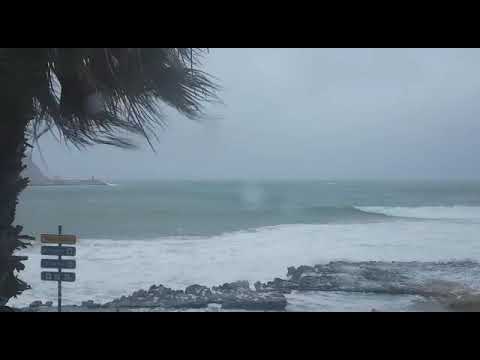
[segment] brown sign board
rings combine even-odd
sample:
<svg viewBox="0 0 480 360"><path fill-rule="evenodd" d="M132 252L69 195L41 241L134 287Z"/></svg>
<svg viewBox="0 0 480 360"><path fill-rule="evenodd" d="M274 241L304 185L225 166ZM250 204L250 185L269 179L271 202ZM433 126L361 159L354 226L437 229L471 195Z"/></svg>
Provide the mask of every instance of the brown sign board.
<svg viewBox="0 0 480 360"><path fill-rule="evenodd" d="M72 245L76 243L77 239L75 235L61 235L45 234L41 234L41 242L44 243L65 244L67 244Z"/></svg>

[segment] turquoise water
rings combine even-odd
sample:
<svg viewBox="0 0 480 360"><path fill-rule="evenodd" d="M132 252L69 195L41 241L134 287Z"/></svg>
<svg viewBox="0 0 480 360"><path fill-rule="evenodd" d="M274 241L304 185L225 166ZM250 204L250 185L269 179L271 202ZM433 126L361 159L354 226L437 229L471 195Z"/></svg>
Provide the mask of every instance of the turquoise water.
<svg viewBox="0 0 480 360"><path fill-rule="evenodd" d="M113 186L31 187L22 194L18 210L17 223L25 225L25 232L35 234L56 231L57 225L62 224L67 232L75 233L84 238L107 239L145 239L166 236L209 236L235 231L256 229L260 227L287 224L363 223L392 220L382 211L370 211L362 207L407 208L431 207L435 208L459 206L470 207L480 206L480 182L335 181L265 182L226 182L152 181L148 182L120 182Z"/></svg>
<svg viewBox="0 0 480 360"><path fill-rule="evenodd" d="M60 223L66 232L78 235L76 283L65 284L64 303L77 303L89 299L104 302L154 284L180 289L195 283L210 286L240 280L265 282L277 277L285 278L289 266L321 264L340 260L355 264L362 261L407 262L399 268L413 283L444 280L470 292L480 291L480 182L380 181L328 181L240 182L201 182L181 181L119 182L113 186L33 187L22 193L16 222L25 225L25 232L35 235L45 232L55 232ZM369 310L373 307L383 310L410 310L426 299L390 294L364 294L356 291L349 293L317 293L293 294L289 299L289 311ZM11 303L23 306L34 300L55 300L56 285L40 281L40 248L38 243L21 253L29 256L23 276L33 287ZM431 262L442 262L438 272L429 271Z"/></svg>

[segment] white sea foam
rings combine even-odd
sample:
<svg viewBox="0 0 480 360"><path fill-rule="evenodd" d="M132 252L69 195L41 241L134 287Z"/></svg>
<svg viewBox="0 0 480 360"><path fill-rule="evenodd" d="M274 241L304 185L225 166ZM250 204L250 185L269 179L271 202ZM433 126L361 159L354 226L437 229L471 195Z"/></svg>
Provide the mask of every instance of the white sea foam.
<svg viewBox="0 0 480 360"><path fill-rule="evenodd" d="M337 260L362 261L368 260L399 261L432 261L469 259L480 260L479 224L440 223L436 221L413 222L407 221L396 221L375 224L323 225L284 225L259 229L255 231L231 233L212 237L166 237L153 240L105 240L83 239L78 243L77 258L77 282L64 284L65 303L76 303L89 299L104 302L141 288L147 288L153 284L161 284L174 288L182 288L195 283L210 286L236 280L267 281L277 277L285 277L287 266L310 265ZM22 275L34 288L25 292L20 298L12 301L11 305L24 305L34 300L54 300L56 296L56 283L40 282L40 249L38 245L22 252L30 257Z"/></svg>
<svg viewBox="0 0 480 360"><path fill-rule="evenodd" d="M472 206L433 206L411 207L380 207L376 206L374 207L355 207L358 209L363 211L377 213L390 216L425 219L441 219L464 220L480 220L480 207Z"/></svg>

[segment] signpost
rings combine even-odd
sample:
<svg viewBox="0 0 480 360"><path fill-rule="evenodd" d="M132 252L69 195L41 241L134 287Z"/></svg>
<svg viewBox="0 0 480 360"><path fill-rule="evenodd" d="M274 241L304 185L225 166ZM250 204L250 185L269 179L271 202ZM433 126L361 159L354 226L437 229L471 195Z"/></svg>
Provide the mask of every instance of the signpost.
<svg viewBox="0 0 480 360"><path fill-rule="evenodd" d="M41 275L41 279L45 281L57 281L57 282L61 281L70 282L74 282L75 280L75 273L65 272L60 273L56 272L42 272Z"/></svg>
<svg viewBox="0 0 480 360"><path fill-rule="evenodd" d="M74 245L76 242L76 236L74 235L61 235L61 226L59 226L59 235L43 234L41 235L41 239L42 243L50 243L62 245Z"/></svg>
<svg viewBox="0 0 480 360"><path fill-rule="evenodd" d="M76 267L76 261L74 260L67 260L47 259L42 259L41 262L41 268L45 268L66 269L75 269Z"/></svg>
<svg viewBox="0 0 480 360"><path fill-rule="evenodd" d="M42 255L63 256L75 256L76 254L76 249L75 247L65 246L60 246L62 247L56 246L42 246L41 249L41 253Z"/></svg>
<svg viewBox="0 0 480 360"><path fill-rule="evenodd" d="M62 235L62 226L58 226L58 235L46 234L41 234L41 242L49 244L58 244L58 246L41 246L41 255L49 255L58 256L58 259L41 259L41 268L51 268L58 269L58 272L50 271L41 271L41 280L46 281L56 281L58 284L58 312L61 312L62 289L61 286L62 281L69 282L74 282L76 278L74 272L62 272L62 269L76 269L76 260L66 260L62 259L62 256L76 256L76 248L69 246L63 247L62 245L66 244L71 245L75 244L77 239L75 235Z"/></svg>

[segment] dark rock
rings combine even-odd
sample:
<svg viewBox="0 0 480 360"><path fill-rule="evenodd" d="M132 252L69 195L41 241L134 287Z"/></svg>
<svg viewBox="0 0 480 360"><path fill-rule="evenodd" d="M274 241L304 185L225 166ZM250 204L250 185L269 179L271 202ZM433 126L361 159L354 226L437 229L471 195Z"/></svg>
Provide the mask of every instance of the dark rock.
<svg viewBox="0 0 480 360"><path fill-rule="evenodd" d="M184 292L181 290L173 290L162 285L157 285L159 286L151 287L150 289L148 293L148 294L152 294L157 297L159 297L170 296L174 294L179 294Z"/></svg>
<svg viewBox="0 0 480 360"><path fill-rule="evenodd" d="M212 289L213 291L220 292L238 291L241 290L250 290L250 286L248 281L238 281L230 283L226 283L220 286L214 287Z"/></svg>
<svg viewBox="0 0 480 360"><path fill-rule="evenodd" d="M262 287L260 291L275 291L288 294L289 292L290 294L292 290L297 290L299 287L298 283L288 280L284 280L279 278L275 278L274 280L269 282Z"/></svg>
<svg viewBox="0 0 480 360"><path fill-rule="evenodd" d="M453 295L462 295L472 291L463 284L437 278L439 273L443 272L446 266L452 266L449 264L426 262L385 262L375 261L357 262L336 261L324 264L312 266L288 267L288 281L277 279L262 286L257 286L261 291L292 289L303 291L338 291L414 295L418 295L426 297L443 298ZM459 264L454 265L469 269L478 267L478 264L463 263ZM431 274L430 280L425 274Z"/></svg>
<svg viewBox="0 0 480 360"><path fill-rule="evenodd" d="M212 293L212 292L208 287L195 284L194 285L188 286L185 290L185 294L190 295L192 295L202 297L211 297Z"/></svg>
<svg viewBox="0 0 480 360"><path fill-rule="evenodd" d="M448 300L447 304L448 308L454 311L467 312L480 312L480 294L469 294L469 295L454 297Z"/></svg>
<svg viewBox="0 0 480 360"><path fill-rule="evenodd" d="M153 308L176 309L194 309L211 307L214 304L218 304L225 309L266 310L284 310L287 302L283 294L277 291L268 291L258 292L250 289L248 281L239 281L231 283L227 283L212 289L197 284L189 286L184 290L172 290L161 285L150 287L148 292L140 291L135 291L132 295L127 297L123 296L101 306L113 308ZM94 302L84 302L82 306L92 306Z"/></svg>
<svg viewBox="0 0 480 360"><path fill-rule="evenodd" d="M7 312L15 312L18 311L13 308L7 306L1 305L0 306L0 313ZM18 310L21 311L26 311L24 310Z"/></svg>
<svg viewBox="0 0 480 360"><path fill-rule="evenodd" d="M289 267L287 269L287 277L289 277L294 276L292 275L296 272L296 268L293 266Z"/></svg>
<svg viewBox="0 0 480 360"><path fill-rule="evenodd" d="M287 273L287 277L289 277L291 281L296 281L300 280L301 277L311 273L315 273L316 272L314 267L302 265L297 268L293 267L289 267Z"/></svg>
<svg viewBox="0 0 480 360"><path fill-rule="evenodd" d="M208 288L197 285L187 288L188 292L184 292L183 290L174 290L161 285L156 286L151 286L148 292L143 290L135 291L132 295L127 297L123 296L108 303L103 305L104 307L117 308L163 308L167 309L172 308L199 308L206 307L210 301L210 297L208 295L212 293Z"/></svg>
<svg viewBox="0 0 480 360"><path fill-rule="evenodd" d="M170 302L166 303L164 307L169 308L193 308L191 309L206 308L211 301L211 298L207 296L197 296L189 294L182 294L172 298Z"/></svg>
<svg viewBox="0 0 480 360"><path fill-rule="evenodd" d="M137 297L146 297L147 293L147 291L142 289L140 290L139 290L133 293L132 296Z"/></svg>
<svg viewBox="0 0 480 360"><path fill-rule="evenodd" d="M298 290L305 291L320 290L325 291L334 290L338 287L335 282L331 277L323 275L317 276L311 275L307 275L309 276L304 276L299 279L298 284Z"/></svg>
<svg viewBox="0 0 480 360"><path fill-rule="evenodd" d="M85 307L89 309L98 308L102 307L101 306L101 304L98 304L93 301L94 300L89 300L87 301L83 301L81 304L82 307Z"/></svg>
<svg viewBox="0 0 480 360"><path fill-rule="evenodd" d="M285 310L287 303L287 301L284 295L279 293L261 293L250 290L235 295L237 296L225 296L222 303L222 309L233 309L267 311L278 311Z"/></svg>
<svg viewBox="0 0 480 360"><path fill-rule="evenodd" d="M29 305L30 308L34 308L39 307L43 305L42 303L43 302L38 300L33 302Z"/></svg>

